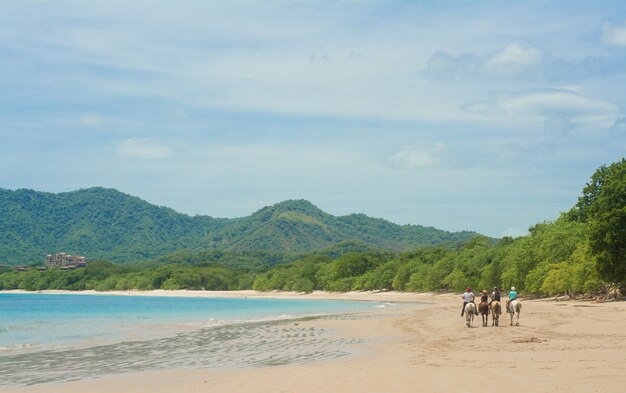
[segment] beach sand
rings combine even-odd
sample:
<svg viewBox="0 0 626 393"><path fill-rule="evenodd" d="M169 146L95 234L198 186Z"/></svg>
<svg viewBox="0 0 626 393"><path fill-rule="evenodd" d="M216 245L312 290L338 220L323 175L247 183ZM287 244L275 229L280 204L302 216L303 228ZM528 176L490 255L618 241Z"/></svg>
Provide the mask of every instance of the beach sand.
<svg viewBox="0 0 626 393"><path fill-rule="evenodd" d="M311 363L251 368L193 369L154 371L111 375L69 382L42 384L17 388L1 388L0 392L108 392L290 392L485 392L502 390L508 392L609 392L624 391L626 383L626 302L597 303L581 301L524 300L519 326L510 326L510 317L502 314L500 327L482 327L480 318L474 320L474 328L467 328L460 315L461 301L460 294L416 294L391 292L371 293L326 293L316 292L312 294L237 292L153 291L149 292L123 292L118 295L292 297L328 299L372 300L384 302L428 302L426 306L387 307L359 318L318 319L298 321L296 326L331 329L341 336L360 339L355 355Z"/></svg>

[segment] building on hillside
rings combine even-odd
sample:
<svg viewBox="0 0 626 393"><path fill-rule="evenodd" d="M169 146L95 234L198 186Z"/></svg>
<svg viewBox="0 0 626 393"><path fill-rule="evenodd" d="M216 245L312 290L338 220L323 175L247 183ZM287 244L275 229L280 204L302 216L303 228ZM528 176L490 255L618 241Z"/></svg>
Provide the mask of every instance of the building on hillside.
<svg viewBox="0 0 626 393"><path fill-rule="evenodd" d="M61 252L54 255L47 255L45 265L49 268L72 268L85 267L87 263L85 257L76 255L71 255Z"/></svg>

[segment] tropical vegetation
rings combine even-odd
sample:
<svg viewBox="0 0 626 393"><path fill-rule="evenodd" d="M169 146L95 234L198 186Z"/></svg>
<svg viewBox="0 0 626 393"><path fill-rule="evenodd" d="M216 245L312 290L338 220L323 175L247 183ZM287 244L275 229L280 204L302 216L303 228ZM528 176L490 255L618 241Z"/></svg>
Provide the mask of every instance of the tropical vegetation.
<svg viewBox="0 0 626 393"><path fill-rule="evenodd" d="M96 187L72 192L54 194L21 189L15 191L0 189L0 264L24 265L43 260L46 255L61 251L85 256L93 260L99 259L122 263L152 259L181 250L200 252L211 250L242 253L263 251L287 254L291 257L328 248L340 242L356 240L375 248L404 251L419 245L430 245L453 241L463 241L475 236L474 232L449 232L417 225L397 225L388 221L357 214L337 217L324 212L306 200L292 200L265 207L247 217L230 219L199 216L191 217L168 208L156 206L140 199L115 190Z"/></svg>
<svg viewBox="0 0 626 393"><path fill-rule="evenodd" d="M223 290L253 289L262 291L281 290L308 292L315 290L340 291L363 290L434 291L461 291L467 286L483 288L515 286L526 294L547 295L600 292L611 286L626 290L626 159L598 169L584 189L576 205L553 222L543 222L530 227L528 235L516 238L506 237L497 241L477 234L469 240L417 246L407 252L374 247L361 241L345 241L328 248L298 255L269 251L179 251L148 261L120 264L103 261L92 262L86 268L64 271L53 269L42 271L34 269L22 272L7 267L0 271L0 289L40 290L45 289L145 290L152 289L190 289Z"/></svg>

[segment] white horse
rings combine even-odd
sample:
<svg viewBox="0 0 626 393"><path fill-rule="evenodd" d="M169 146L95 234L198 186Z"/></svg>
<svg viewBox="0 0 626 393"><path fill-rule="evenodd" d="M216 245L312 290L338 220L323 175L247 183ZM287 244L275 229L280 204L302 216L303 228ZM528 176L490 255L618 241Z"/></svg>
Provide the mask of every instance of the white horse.
<svg viewBox="0 0 626 393"><path fill-rule="evenodd" d="M467 327L472 327L473 323L474 316L478 314L477 309L475 304L470 302L465 305L464 311L466 318L466 323Z"/></svg>
<svg viewBox="0 0 626 393"><path fill-rule="evenodd" d="M522 305L520 301L516 299L517 300L513 300L508 304L507 311L511 317L511 326L513 326L513 319L515 314L517 314L516 326L519 326L519 316L521 311Z"/></svg>

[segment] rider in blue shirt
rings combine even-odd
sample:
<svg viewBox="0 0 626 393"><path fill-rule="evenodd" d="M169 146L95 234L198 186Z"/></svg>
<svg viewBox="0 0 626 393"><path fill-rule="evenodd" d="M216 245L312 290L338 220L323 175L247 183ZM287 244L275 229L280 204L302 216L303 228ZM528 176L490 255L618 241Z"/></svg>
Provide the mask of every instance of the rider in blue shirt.
<svg viewBox="0 0 626 393"><path fill-rule="evenodd" d="M509 298L507 301L507 310L511 301L512 301L517 299L517 292L515 288L516 287L511 287L511 289L509 293Z"/></svg>

